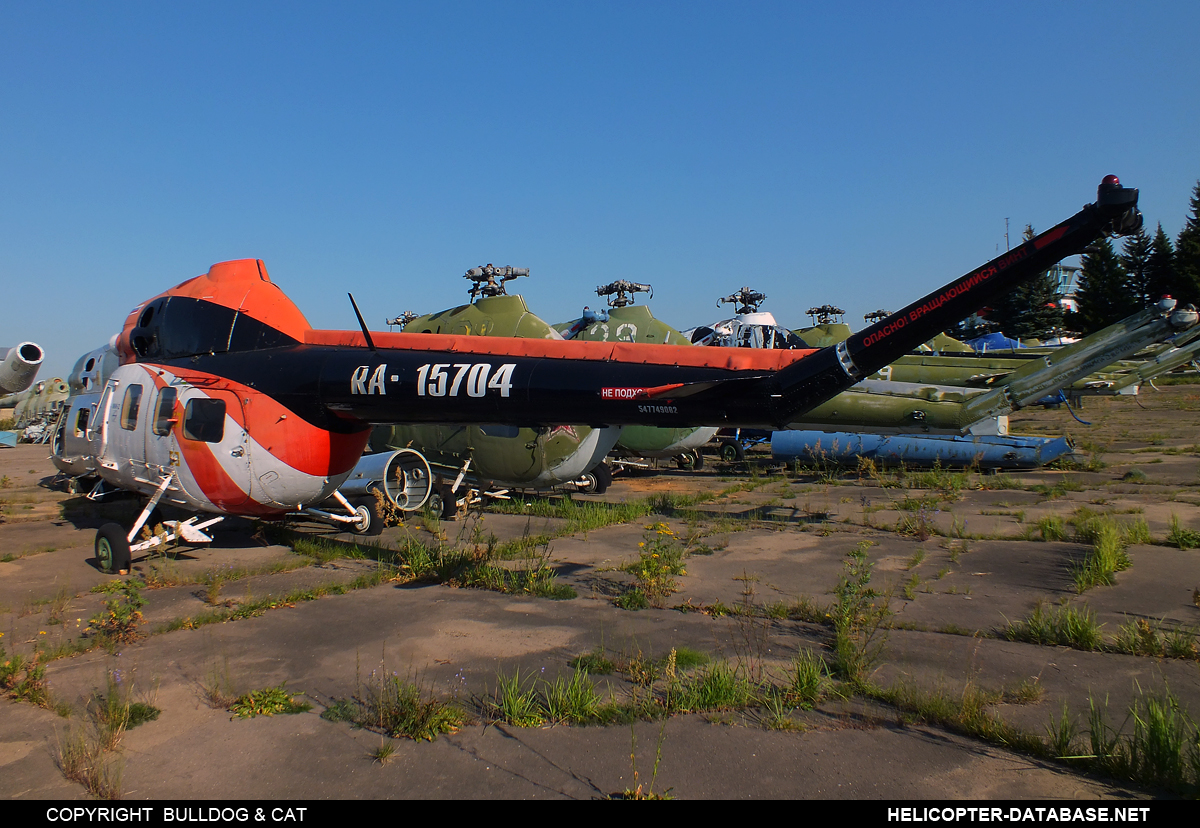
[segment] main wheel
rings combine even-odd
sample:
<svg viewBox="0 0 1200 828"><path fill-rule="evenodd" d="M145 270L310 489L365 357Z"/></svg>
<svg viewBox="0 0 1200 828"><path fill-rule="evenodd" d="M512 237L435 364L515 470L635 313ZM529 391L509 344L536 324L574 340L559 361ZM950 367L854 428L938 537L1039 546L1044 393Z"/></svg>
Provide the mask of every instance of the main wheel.
<svg viewBox="0 0 1200 828"><path fill-rule="evenodd" d="M373 494L356 498L350 501L355 510L357 521L350 525L352 532L357 535L370 536L377 536L383 531L386 520L382 512L378 499Z"/></svg>
<svg viewBox="0 0 1200 828"><path fill-rule="evenodd" d="M721 443L720 449L720 453L722 460L728 463L740 462L744 460L745 456L745 452L741 444L733 440L726 440Z"/></svg>
<svg viewBox="0 0 1200 828"><path fill-rule="evenodd" d="M575 484L579 492L590 494L603 494L612 482L612 476L611 471L606 464L602 463L593 469L583 474Z"/></svg>
<svg viewBox="0 0 1200 828"><path fill-rule="evenodd" d="M605 493L610 486L613 478L611 470L607 464L602 462L590 472L595 476L597 483L595 490L596 495Z"/></svg>
<svg viewBox="0 0 1200 828"><path fill-rule="evenodd" d="M448 483L435 488L430 494L424 507L443 520L455 520L457 516L457 497L451 490Z"/></svg>
<svg viewBox="0 0 1200 828"><path fill-rule="evenodd" d="M95 556L102 571L107 574L124 574L128 572L131 561L131 553L126 531L123 527L115 523L109 523L100 527L95 538Z"/></svg>

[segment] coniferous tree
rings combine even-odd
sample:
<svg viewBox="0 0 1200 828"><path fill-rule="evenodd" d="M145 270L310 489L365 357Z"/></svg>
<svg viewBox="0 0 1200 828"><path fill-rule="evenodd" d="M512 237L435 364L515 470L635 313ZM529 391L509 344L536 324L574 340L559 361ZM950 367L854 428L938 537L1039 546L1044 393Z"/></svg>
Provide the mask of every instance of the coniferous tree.
<svg viewBox="0 0 1200 828"><path fill-rule="evenodd" d="M1200 302L1200 180L1194 189L1191 201L1192 212L1176 240L1175 249L1175 267L1181 296L1176 297L1182 302Z"/></svg>
<svg viewBox="0 0 1200 828"><path fill-rule="evenodd" d="M1046 338L1053 335L1063 324L1063 311L1059 301L1058 285L1054 277L1045 271L996 299L992 304L987 320L998 326L999 330L1010 337L1019 339ZM1036 235L1031 225L1027 225L1023 234L1026 242Z"/></svg>
<svg viewBox="0 0 1200 828"><path fill-rule="evenodd" d="M1076 327L1086 335L1099 330L1127 316L1133 312L1125 291L1126 276L1108 238L1103 238L1089 247L1082 260L1082 271L1079 278L1076 293L1079 309L1076 315Z"/></svg>
<svg viewBox="0 0 1200 828"><path fill-rule="evenodd" d="M1144 308L1159 298L1153 297L1150 291L1150 273L1149 266L1152 243L1151 238L1140 228L1136 234L1126 237L1119 260L1126 274L1125 290L1130 304L1130 310Z"/></svg>
<svg viewBox="0 0 1200 828"><path fill-rule="evenodd" d="M1175 267L1175 252L1173 244L1159 222L1156 234L1152 241L1147 267L1147 291L1151 300L1156 301L1166 295L1179 299L1182 295Z"/></svg>

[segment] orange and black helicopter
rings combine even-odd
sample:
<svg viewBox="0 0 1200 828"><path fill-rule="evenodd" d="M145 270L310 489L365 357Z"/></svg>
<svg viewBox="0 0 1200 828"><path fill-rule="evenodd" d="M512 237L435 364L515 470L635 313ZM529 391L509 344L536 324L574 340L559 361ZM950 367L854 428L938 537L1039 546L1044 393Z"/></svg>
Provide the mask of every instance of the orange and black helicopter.
<svg viewBox="0 0 1200 828"><path fill-rule="evenodd" d="M191 544L211 540L202 531L226 515L276 518L299 513L340 521L361 531L375 519L369 503L352 503L339 490L358 464L375 423L489 423L539 427L572 422L592 425L733 426L776 429L886 365L1021 282L1108 234L1129 234L1141 226L1137 192L1108 175L1099 186L1097 200L1062 223L833 346L820 349L759 350L406 333L370 332L359 314L360 331L317 330L271 280L261 259L228 261L141 304L130 313L115 344L121 363L107 380L86 431L94 450L96 471L106 484L150 496L132 528L110 523L98 529L95 550L101 568L126 571L132 555L178 536ZM160 501L218 517L170 524L170 535L133 542Z"/></svg>

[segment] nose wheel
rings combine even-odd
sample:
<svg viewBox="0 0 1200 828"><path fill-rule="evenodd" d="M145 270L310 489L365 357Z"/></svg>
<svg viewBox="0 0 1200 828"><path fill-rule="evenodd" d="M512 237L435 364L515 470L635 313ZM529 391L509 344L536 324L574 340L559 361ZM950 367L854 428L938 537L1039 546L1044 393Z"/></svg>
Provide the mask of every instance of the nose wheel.
<svg viewBox="0 0 1200 828"><path fill-rule="evenodd" d="M94 548L97 561L102 572L109 574L127 574L129 570L131 561L131 550L126 531L123 527L115 523L110 523L101 526L96 535Z"/></svg>

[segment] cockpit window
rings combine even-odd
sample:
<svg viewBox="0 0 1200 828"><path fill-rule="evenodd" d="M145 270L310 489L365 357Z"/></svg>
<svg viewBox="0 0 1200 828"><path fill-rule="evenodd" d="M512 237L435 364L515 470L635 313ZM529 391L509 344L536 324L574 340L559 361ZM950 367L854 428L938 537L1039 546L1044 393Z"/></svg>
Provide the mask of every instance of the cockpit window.
<svg viewBox="0 0 1200 828"><path fill-rule="evenodd" d="M187 402L184 420L184 435L187 439L212 443L216 443L222 441L226 409L225 401L217 399L195 398Z"/></svg>
<svg viewBox="0 0 1200 828"><path fill-rule="evenodd" d="M177 394L176 388L167 387L162 389L159 396L153 429L154 433L159 436L164 436L170 433Z"/></svg>
<svg viewBox="0 0 1200 828"><path fill-rule="evenodd" d="M121 425L123 429L133 431L136 427L142 391L142 386L138 384L133 384L128 387L122 403L121 412Z"/></svg>

